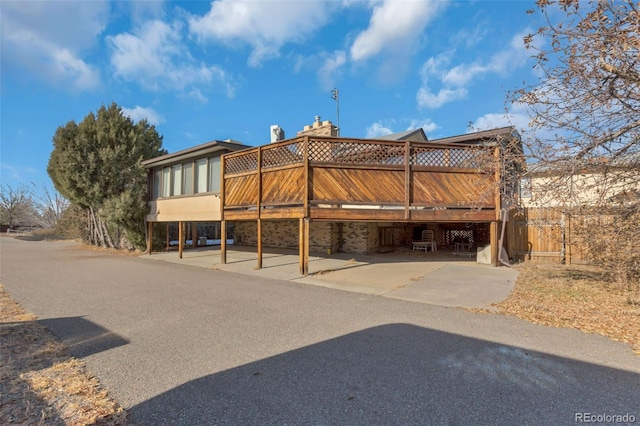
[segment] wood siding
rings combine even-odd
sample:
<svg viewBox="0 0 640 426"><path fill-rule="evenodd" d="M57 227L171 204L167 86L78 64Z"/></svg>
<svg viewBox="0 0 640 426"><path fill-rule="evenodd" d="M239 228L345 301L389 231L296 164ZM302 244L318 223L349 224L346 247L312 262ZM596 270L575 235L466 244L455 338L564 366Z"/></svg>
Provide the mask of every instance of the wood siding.
<svg viewBox="0 0 640 426"><path fill-rule="evenodd" d="M317 167L313 167L310 176L310 199L311 203L335 202L348 203L389 204L403 205L404 196L404 171L383 170Z"/></svg>
<svg viewBox="0 0 640 426"><path fill-rule="evenodd" d="M498 148L494 146L449 145L419 142L364 140L306 136L222 156L223 184L223 214L225 219L256 218L307 218L327 220L436 221L496 221L500 197L496 180L500 175L485 161L494 159Z"/></svg>
<svg viewBox="0 0 640 426"><path fill-rule="evenodd" d="M444 207L478 207L495 208L495 198L493 186L493 176L465 171L466 172L412 172L412 205Z"/></svg>
<svg viewBox="0 0 640 426"><path fill-rule="evenodd" d="M258 194L257 190L258 184L257 173L241 176L225 177L224 182L224 207L233 206L231 207L240 206L246 207L251 206L257 206Z"/></svg>
<svg viewBox="0 0 640 426"><path fill-rule="evenodd" d="M266 205L279 205L302 204L304 201L304 186L299 183L304 181L304 167L297 167L272 171L268 169L262 172L262 191L261 204Z"/></svg>

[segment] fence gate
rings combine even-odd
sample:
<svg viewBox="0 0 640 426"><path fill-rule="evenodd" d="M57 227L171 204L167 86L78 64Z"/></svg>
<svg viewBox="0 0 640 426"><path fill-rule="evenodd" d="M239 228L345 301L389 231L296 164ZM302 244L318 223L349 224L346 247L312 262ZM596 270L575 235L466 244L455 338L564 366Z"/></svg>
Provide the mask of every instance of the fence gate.
<svg viewBox="0 0 640 426"><path fill-rule="evenodd" d="M565 261L565 239L566 223L564 215L556 209L536 208L525 208L519 211L511 211L508 227L510 237L508 241L508 252L515 261L534 261L546 263L561 263Z"/></svg>

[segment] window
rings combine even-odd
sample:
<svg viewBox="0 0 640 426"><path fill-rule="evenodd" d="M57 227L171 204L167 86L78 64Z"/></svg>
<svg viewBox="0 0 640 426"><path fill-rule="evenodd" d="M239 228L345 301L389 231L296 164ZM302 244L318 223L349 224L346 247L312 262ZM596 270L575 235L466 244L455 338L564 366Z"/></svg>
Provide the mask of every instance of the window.
<svg viewBox="0 0 640 426"><path fill-rule="evenodd" d="M203 193L207 192L207 181L208 183L207 174L207 158L202 158L204 159L199 159L195 161L196 167L195 171L196 175L195 182L195 193Z"/></svg>
<svg viewBox="0 0 640 426"><path fill-rule="evenodd" d="M162 169L155 169L152 174L151 193L151 200L155 200L159 198L161 194L162 176Z"/></svg>
<svg viewBox="0 0 640 426"><path fill-rule="evenodd" d="M531 198L532 196L532 183L530 178L522 178L520 182L520 194L521 198Z"/></svg>
<svg viewBox="0 0 640 426"><path fill-rule="evenodd" d="M183 180L182 184L182 195L193 195L193 163L189 162L182 165L183 177L182 175Z"/></svg>
<svg viewBox="0 0 640 426"><path fill-rule="evenodd" d="M162 197L170 197L170 168L167 167L162 170L163 179L162 182L163 182L162 187L163 188L162 193Z"/></svg>
<svg viewBox="0 0 640 426"><path fill-rule="evenodd" d="M181 195L182 185L182 172L181 174L182 165L178 164L171 167L171 173L172 189L171 196Z"/></svg>
<svg viewBox="0 0 640 426"><path fill-rule="evenodd" d="M208 187L209 192L213 192L220 193L220 157L210 157L208 162L209 176L209 189Z"/></svg>

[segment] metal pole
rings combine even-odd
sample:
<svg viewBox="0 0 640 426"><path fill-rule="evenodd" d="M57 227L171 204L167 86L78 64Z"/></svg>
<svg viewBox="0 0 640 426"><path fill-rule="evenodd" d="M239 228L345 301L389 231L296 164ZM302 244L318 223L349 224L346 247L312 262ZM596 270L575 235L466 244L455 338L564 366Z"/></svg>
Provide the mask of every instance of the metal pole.
<svg viewBox="0 0 640 426"><path fill-rule="evenodd" d="M334 88L331 93L332 93L332 97L336 102L336 107L337 127L337 136L340 136L340 125L339 104L339 90L336 88Z"/></svg>

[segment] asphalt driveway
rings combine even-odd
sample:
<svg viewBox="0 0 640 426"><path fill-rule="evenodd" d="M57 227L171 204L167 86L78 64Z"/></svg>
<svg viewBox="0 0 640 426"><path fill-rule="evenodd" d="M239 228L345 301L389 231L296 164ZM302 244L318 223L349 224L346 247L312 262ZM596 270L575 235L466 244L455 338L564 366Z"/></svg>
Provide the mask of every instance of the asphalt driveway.
<svg viewBox="0 0 640 426"><path fill-rule="evenodd" d="M35 314L82 359L116 399L130 411L131 420L139 424L479 424L574 424L577 415L631 415L640 420L640 358L632 353L629 346L577 331L544 327L496 314L478 314L463 310L297 283L87 250L70 243L27 242L5 237L0 238L0 281L14 298Z"/></svg>
<svg viewBox="0 0 640 426"><path fill-rule="evenodd" d="M492 305L507 298L514 286L518 272L506 267L495 268L491 266L478 264L475 260L467 257L456 257L445 250L425 253L411 251L369 255L342 253L327 255L315 253L310 256L310 274L306 277L300 276L297 251L269 248L263 255L263 267L256 270L257 256L255 247L231 246L227 253L227 264L221 264L219 248L208 247L204 249L188 250L183 253L183 258L179 258L177 251L152 253L141 258L227 271L265 278L290 280L305 284L443 306L473 308L493 309Z"/></svg>

